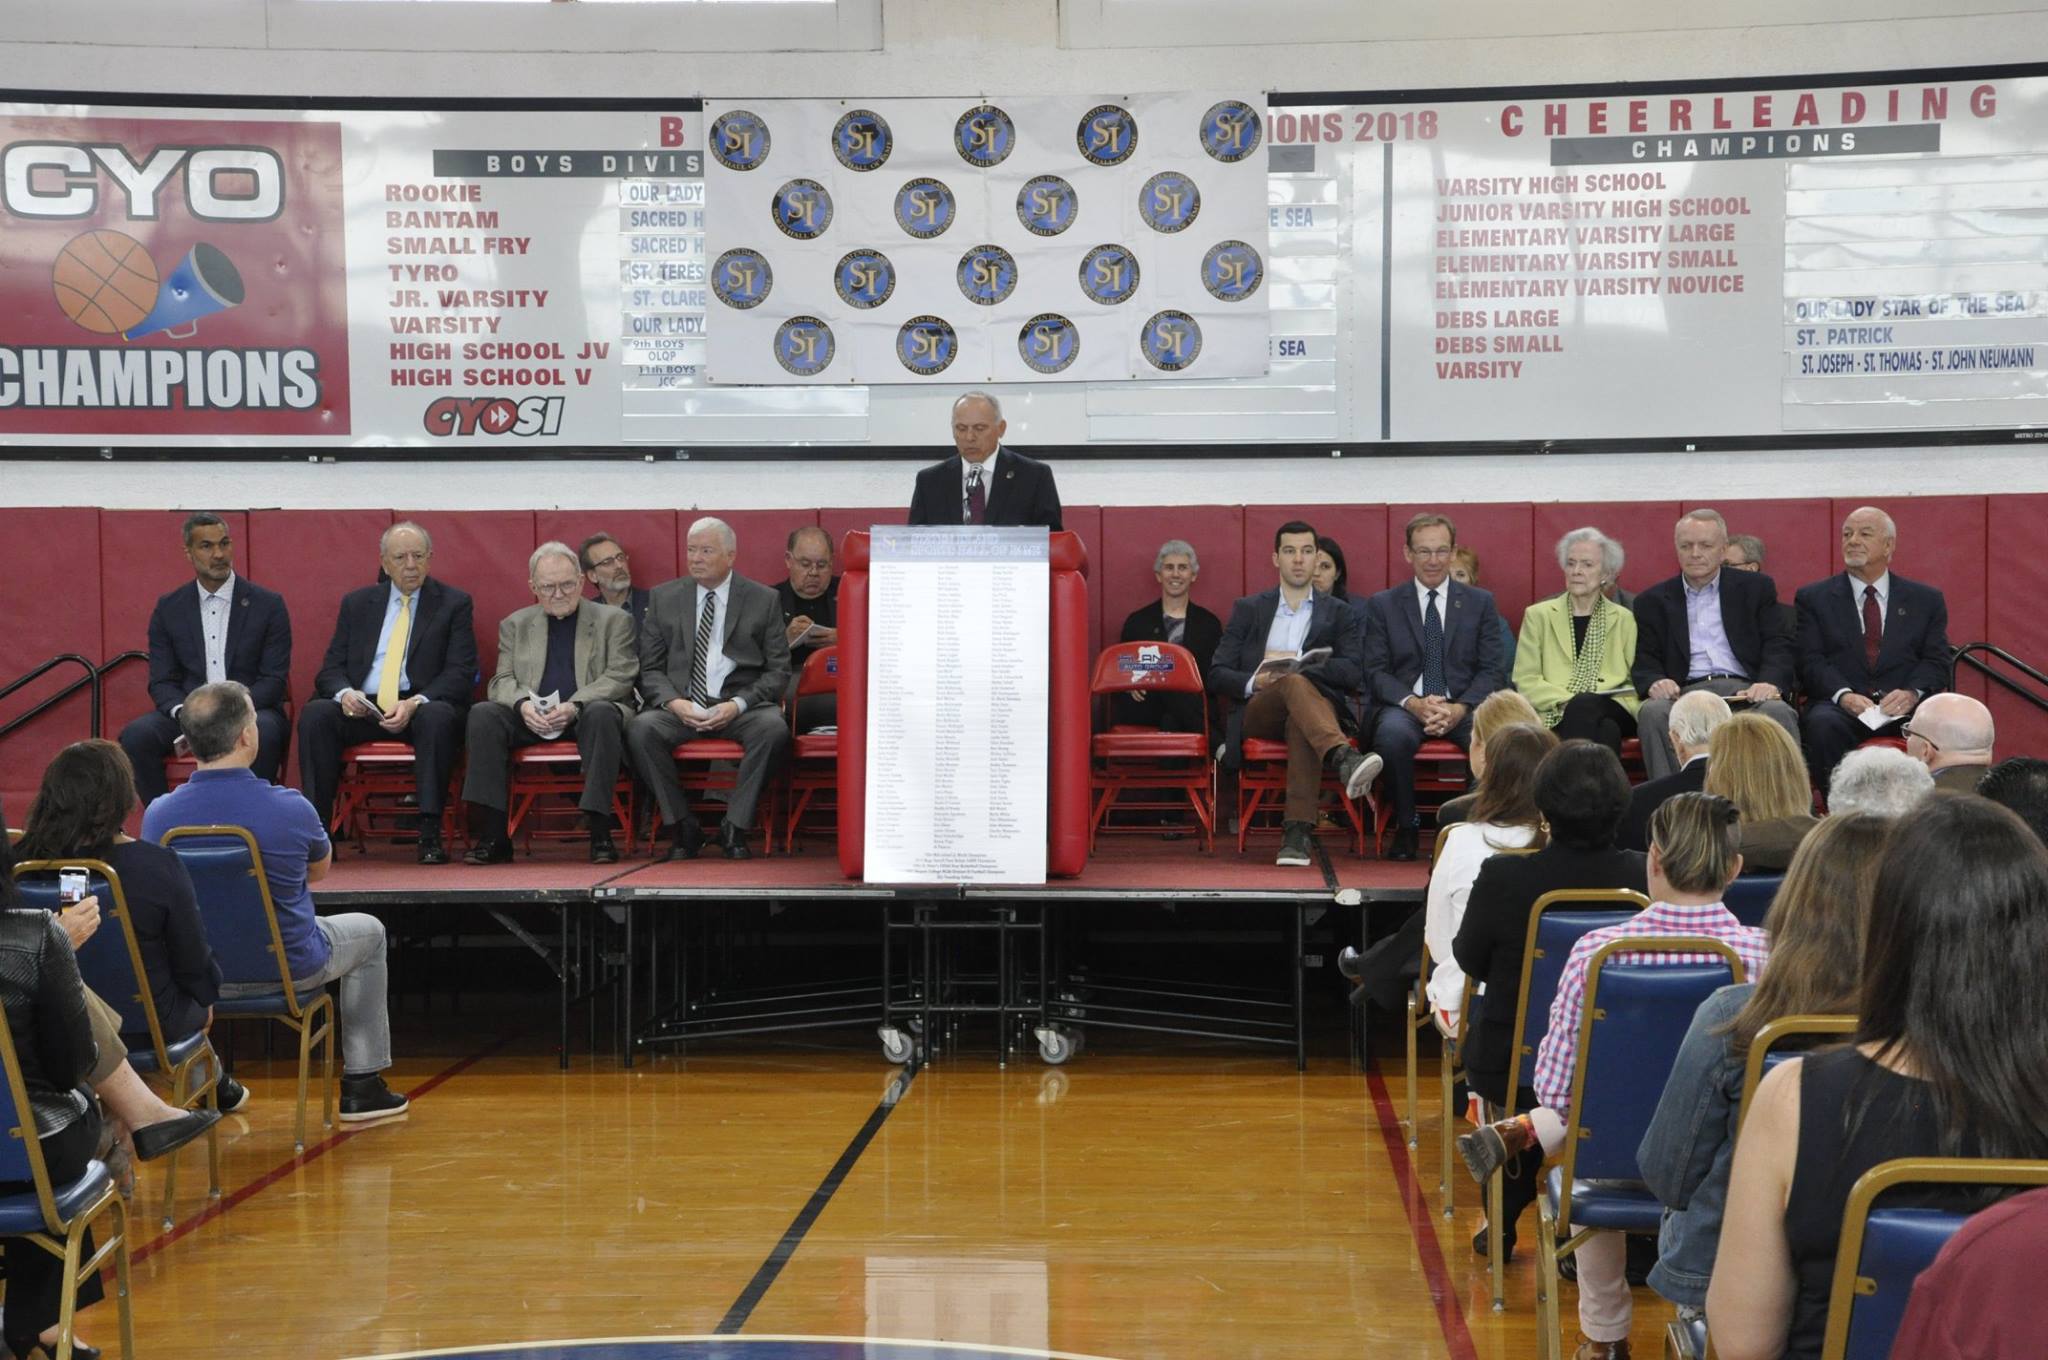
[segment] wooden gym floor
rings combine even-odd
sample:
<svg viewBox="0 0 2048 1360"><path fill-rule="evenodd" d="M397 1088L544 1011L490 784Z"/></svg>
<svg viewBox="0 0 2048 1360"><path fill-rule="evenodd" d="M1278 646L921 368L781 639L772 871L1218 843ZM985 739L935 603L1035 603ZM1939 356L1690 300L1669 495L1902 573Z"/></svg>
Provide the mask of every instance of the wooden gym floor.
<svg viewBox="0 0 2048 1360"><path fill-rule="evenodd" d="M883 1063L871 1035L820 1045L732 1042L646 1057L631 1071L580 1054L571 1073L557 1072L547 1024L504 1008L488 1014L397 1016L400 1063L389 1077L415 1101L404 1120L316 1135L292 1155L290 1064L245 1056L238 1068L256 1099L224 1122L224 1199L205 1201L203 1152L184 1153L176 1227L157 1227L161 1180L147 1168L134 1203L138 1352L149 1360L356 1357L605 1337L781 1336L914 1338L1101 1357L1502 1358L1534 1355L1532 1212L1510 1270L1507 1313L1490 1312L1482 1260L1469 1251L1480 1195L1460 1166L1455 1221L1440 1217L1435 1168L1439 1120L1425 1080L1420 1148L1411 1154L1399 1125L1402 1080L1397 1030L1375 1034L1383 1071L1356 1073L1326 1035L1304 1075L1279 1055L1102 1034L1063 1069L1029 1056L999 1068L979 1042L907 1076ZM583 1352L591 1356L866 1356L867 1348L669 1345ZM1638 1290L1637 1354L1656 1356L1668 1306ZM104 1345L116 1342L111 1303L82 1314L81 1335Z"/></svg>

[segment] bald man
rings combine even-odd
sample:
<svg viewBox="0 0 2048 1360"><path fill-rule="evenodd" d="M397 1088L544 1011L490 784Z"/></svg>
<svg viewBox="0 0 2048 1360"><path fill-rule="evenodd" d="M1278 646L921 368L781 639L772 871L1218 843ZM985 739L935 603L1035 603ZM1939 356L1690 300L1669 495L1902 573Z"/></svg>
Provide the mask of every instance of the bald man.
<svg viewBox="0 0 2048 1360"><path fill-rule="evenodd" d="M1994 761L1995 729L1991 711L1978 699L1955 693L1941 693L1925 698L1903 729L1907 736L1907 754L1925 764L1933 774L1936 789L1975 794L1978 783Z"/></svg>

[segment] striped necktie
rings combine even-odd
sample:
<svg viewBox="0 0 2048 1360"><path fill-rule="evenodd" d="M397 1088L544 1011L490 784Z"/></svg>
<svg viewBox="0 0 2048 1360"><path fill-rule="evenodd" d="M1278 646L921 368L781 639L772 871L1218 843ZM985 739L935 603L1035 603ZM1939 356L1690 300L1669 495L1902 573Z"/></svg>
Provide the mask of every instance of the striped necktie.
<svg viewBox="0 0 2048 1360"><path fill-rule="evenodd" d="M1444 669L1444 635L1441 616L1438 609L1436 590L1430 590L1423 623L1424 658L1423 673L1423 694L1428 695L1448 695L1448 690Z"/></svg>
<svg viewBox="0 0 2048 1360"><path fill-rule="evenodd" d="M692 656L690 686L692 700L700 707L709 707L709 697L706 692L707 674L707 655L715 632L717 609L717 596L712 591L703 591L703 603Z"/></svg>

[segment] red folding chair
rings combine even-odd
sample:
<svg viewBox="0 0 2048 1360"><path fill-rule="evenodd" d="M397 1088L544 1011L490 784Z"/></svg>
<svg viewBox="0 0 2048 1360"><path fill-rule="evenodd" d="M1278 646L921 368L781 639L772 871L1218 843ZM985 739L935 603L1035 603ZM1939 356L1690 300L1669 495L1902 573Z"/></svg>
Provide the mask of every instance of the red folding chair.
<svg viewBox="0 0 2048 1360"><path fill-rule="evenodd" d="M1444 803L1469 791L1469 757L1465 751L1454 743L1444 739L1425 739L1414 757L1416 805L1418 810L1432 813ZM1376 853L1383 852L1390 827L1391 809L1385 806L1376 806L1374 812L1374 840Z"/></svg>
<svg viewBox="0 0 2048 1360"><path fill-rule="evenodd" d="M804 697L838 692L838 654L835 646L811 653L800 670L794 695L787 708L792 734L792 755L787 782L790 803L784 827L785 853L793 853L797 833L806 814L815 813L827 818L836 838L838 790L838 729L805 733L796 731L797 707Z"/></svg>
<svg viewBox="0 0 2048 1360"><path fill-rule="evenodd" d="M344 748L337 781L331 832L353 839L362 850L371 836L397 837L414 831L419 814L416 799L413 746L399 741L374 741ZM456 845L465 821L458 814L462 762L459 758L451 772L450 787L443 806L441 834L444 845Z"/></svg>
<svg viewBox="0 0 2048 1360"><path fill-rule="evenodd" d="M683 768L679 774L692 811L701 820L723 820L727 803L710 795L736 789L738 766L745 754L740 742L722 739L699 739L676 745L672 756ZM778 777L771 777L757 810L759 824L755 829L763 837L762 854L771 856L776 839L776 810L780 792Z"/></svg>
<svg viewBox="0 0 2048 1360"><path fill-rule="evenodd" d="M538 743L512 751L508 791L507 838L522 838L530 853L532 840L581 841L591 835L579 806L584 784L580 753L573 740ZM622 771L612 791L611 813L623 833L625 855L633 854L636 844L636 796L630 772Z"/></svg>
<svg viewBox="0 0 2048 1360"><path fill-rule="evenodd" d="M1113 723L1092 738L1090 852L1101 832L1157 834L1159 826L1118 826L1108 820L1113 806L1129 811L1193 811L1205 853L1213 849L1215 794L1213 769L1209 755L1207 708L1200 668L1192 654L1178 645L1160 642L1115 643L1098 654L1090 694L1098 698L1123 694L1194 694L1201 697L1201 730L1189 733L1167 732L1154 727ZM1172 797L1123 798L1129 792L1144 794L1172 793Z"/></svg>
<svg viewBox="0 0 2048 1360"><path fill-rule="evenodd" d="M1242 855L1249 835L1281 833L1287 779L1288 744L1283 740L1247 738L1241 742L1241 761L1238 780L1238 851ZM1368 817L1377 825L1382 817L1369 794L1362 804L1348 797L1333 772L1324 767L1321 780L1322 790L1335 792L1348 829L1347 840L1354 854L1364 856ZM1255 826L1255 821L1263 814L1271 819ZM1328 830L1317 823L1314 834Z"/></svg>
<svg viewBox="0 0 2048 1360"><path fill-rule="evenodd" d="M1625 771L1631 785L1643 783L1648 778L1643 756L1642 743L1638 738L1630 737L1622 741L1619 755Z"/></svg>

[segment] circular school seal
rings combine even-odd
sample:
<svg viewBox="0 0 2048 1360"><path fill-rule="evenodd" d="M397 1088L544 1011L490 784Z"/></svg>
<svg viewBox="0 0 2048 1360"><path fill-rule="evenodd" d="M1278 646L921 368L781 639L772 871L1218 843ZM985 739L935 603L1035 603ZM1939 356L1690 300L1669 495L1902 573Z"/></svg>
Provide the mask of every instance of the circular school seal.
<svg viewBox="0 0 2048 1360"><path fill-rule="evenodd" d="M911 318L899 328L895 344L897 357L904 367L921 376L930 376L944 371L958 355L958 340L954 327L944 319L932 314Z"/></svg>
<svg viewBox="0 0 2048 1360"><path fill-rule="evenodd" d="M777 228L785 235L798 240L810 240L822 235L831 223L834 211L830 195L821 184L809 179L797 178L789 181L778 189L771 200L771 215Z"/></svg>
<svg viewBox="0 0 2048 1360"><path fill-rule="evenodd" d="M1081 155L1095 165L1110 166L1122 163L1134 153L1138 139L1138 128L1135 117L1118 105L1100 105L1084 116L1077 127L1076 142Z"/></svg>
<svg viewBox="0 0 2048 1360"><path fill-rule="evenodd" d="M1120 304L1130 299L1138 287L1140 272L1138 259L1129 248L1114 244L1104 244L1093 248L1084 256L1079 269L1080 290L1092 301L1108 305Z"/></svg>
<svg viewBox="0 0 2048 1360"><path fill-rule="evenodd" d="M964 161L978 168L989 168L1004 162L1015 148L1016 134L1013 120L1003 109L992 105L979 105L966 110L955 123L954 140L956 149Z"/></svg>
<svg viewBox="0 0 2048 1360"><path fill-rule="evenodd" d="M840 258L834 270L834 285L839 297L850 307L866 310L880 306L891 298L896 281L896 272L890 260L879 251L864 248L849 252Z"/></svg>
<svg viewBox="0 0 2048 1360"><path fill-rule="evenodd" d="M993 244L976 245L963 254L957 265L956 278L961 292L970 302L983 306L990 306L1008 299L1018 283L1018 266L1010 252Z"/></svg>
<svg viewBox="0 0 2048 1360"><path fill-rule="evenodd" d="M1200 211L1201 199L1198 187L1190 177L1178 171L1163 171L1151 176L1141 188L1138 205L1141 217L1155 231L1168 234L1180 232L1193 223Z"/></svg>
<svg viewBox="0 0 2048 1360"><path fill-rule="evenodd" d="M1016 206L1019 219L1023 226L1033 234L1044 237L1058 236L1073 225L1078 212L1078 196L1069 182L1059 176L1047 174L1033 177L1019 190Z"/></svg>
<svg viewBox="0 0 2048 1360"><path fill-rule="evenodd" d="M1263 130L1260 115L1250 105L1238 100L1226 100L1211 106L1203 115L1200 126L1200 140L1204 151L1213 158L1224 163L1236 163L1252 155L1262 143Z"/></svg>
<svg viewBox="0 0 2048 1360"><path fill-rule="evenodd" d="M1242 241L1228 240L1212 246L1202 259L1201 272L1202 284L1213 297L1226 302L1242 301L1257 292L1263 281L1263 261L1256 249Z"/></svg>
<svg viewBox="0 0 2048 1360"><path fill-rule="evenodd" d="M856 109L842 116L835 125L832 136L834 153L841 165L858 172L870 171L884 165L893 150L893 135L888 124L880 115L865 109Z"/></svg>
<svg viewBox="0 0 2048 1360"><path fill-rule="evenodd" d="M1202 347L1202 336L1198 323L1185 312L1169 309L1154 314L1145 324L1139 336L1141 350L1148 362L1162 371L1180 371L1191 365L1199 355Z"/></svg>
<svg viewBox="0 0 2048 1360"><path fill-rule="evenodd" d="M897 192L894 202L895 219L905 232L920 239L928 239L941 235L952 225L956 215L956 202L952 190L941 181L930 177L919 177L906 182Z"/></svg>
<svg viewBox="0 0 2048 1360"><path fill-rule="evenodd" d="M1058 314L1047 312L1033 317L1020 329L1018 341L1019 354L1026 365L1041 374L1059 373L1070 366L1078 356L1080 340L1078 329L1070 319Z"/></svg>
<svg viewBox="0 0 2048 1360"><path fill-rule="evenodd" d="M724 304L737 310L749 310L768 298L773 286L773 272L765 256L752 248L735 248L723 252L714 263L711 272L713 294Z"/></svg>
<svg viewBox="0 0 2048 1360"><path fill-rule="evenodd" d="M795 316L784 322L777 330L773 339L773 350L776 360L785 371L800 377L814 376L829 367L836 351L836 343L832 331L824 321L812 316Z"/></svg>
<svg viewBox="0 0 2048 1360"><path fill-rule="evenodd" d="M772 139L766 122L751 111L736 109L721 114L712 125L708 140L714 158L727 169L738 171L751 171L764 163L770 152Z"/></svg>

